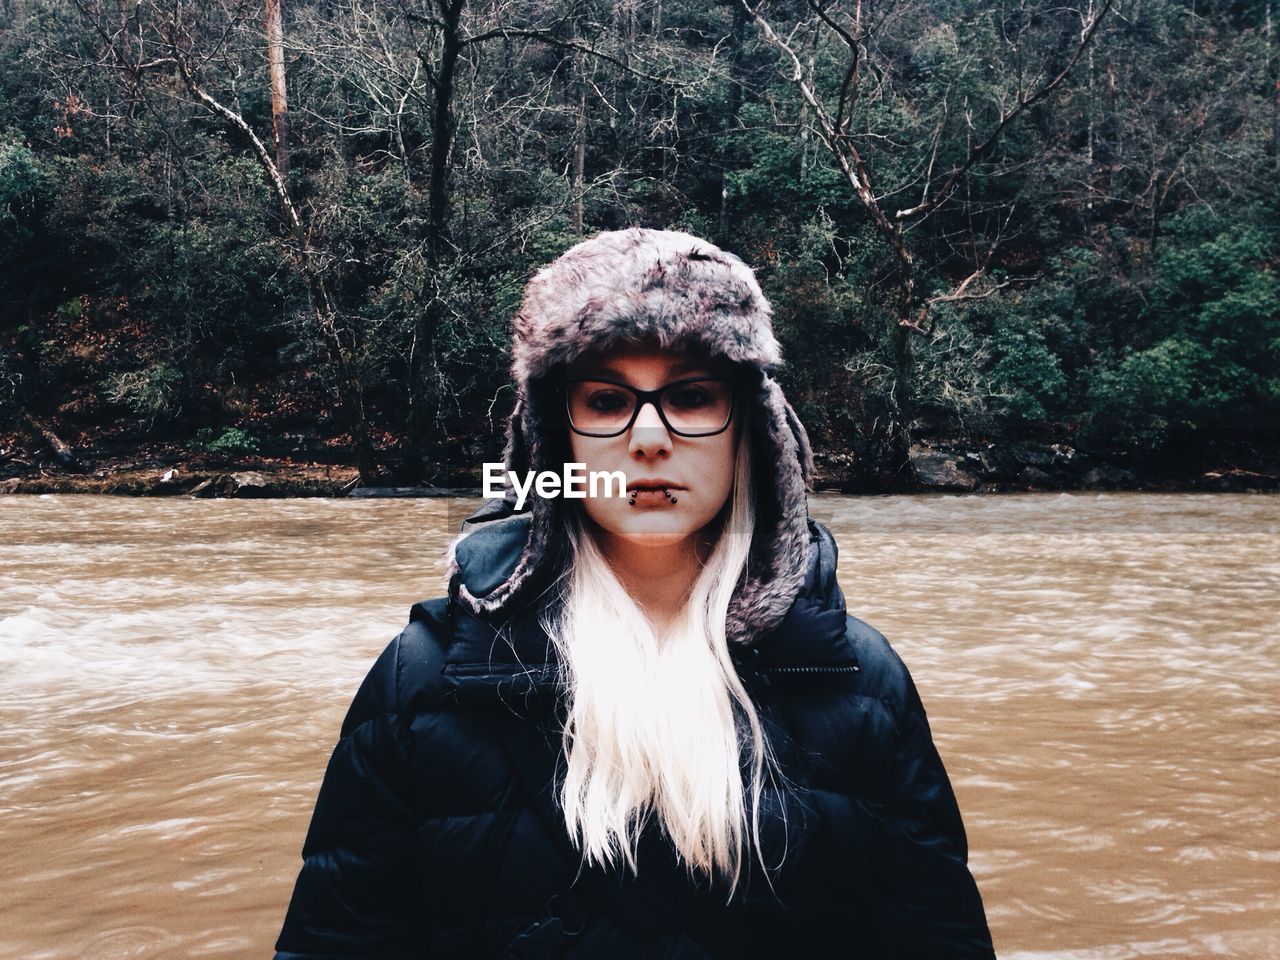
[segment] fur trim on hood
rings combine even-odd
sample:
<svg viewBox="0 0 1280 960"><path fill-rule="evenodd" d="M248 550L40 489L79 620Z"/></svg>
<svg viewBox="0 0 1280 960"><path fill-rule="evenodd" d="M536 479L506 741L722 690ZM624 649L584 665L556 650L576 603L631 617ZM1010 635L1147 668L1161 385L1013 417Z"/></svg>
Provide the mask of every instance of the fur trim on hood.
<svg viewBox="0 0 1280 960"><path fill-rule="evenodd" d="M513 324L512 369L518 400L508 423L504 459L507 472L560 471L568 453L568 438L549 435L543 424L553 422L548 395L553 375L580 356L618 344L651 339L667 349L702 348L739 366L749 377L757 516L747 568L726 615L729 640L749 645L781 623L802 587L809 559L808 492L812 484L813 460L806 432L769 370L782 363L779 345L772 332L771 309L749 267L736 256L688 233L633 228L601 233L572 247L531 279ZM451 592L471 613L488 619L510 612L548 586L562 569L568 547L556 542L563 499L533 497L523 512L533 514L529 533L513 573L497 584L486 583L475 592L462 579L455 552L459 538L479 535L487 525L515 513L516 492L508 480L504 498L490 502L466 522L447 555Z"/></svg>

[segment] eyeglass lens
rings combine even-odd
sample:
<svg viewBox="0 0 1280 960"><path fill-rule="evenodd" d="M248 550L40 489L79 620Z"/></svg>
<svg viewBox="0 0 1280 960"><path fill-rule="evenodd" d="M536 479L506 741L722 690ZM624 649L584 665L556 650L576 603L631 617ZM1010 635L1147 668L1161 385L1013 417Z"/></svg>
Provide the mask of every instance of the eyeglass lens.
<svg viewBox="0 0 1280 960"><path fill-rule="evenodd" d="M662 392L659 401L668 424L677 432L692 435L718 432L726 426L732 409L732 388L729 382L719 380L696 380L674 385ZM620 431L630 422L637 403L637 395L620 385L602 381L576 381L568 386L568 410L574 429L600 433Z"/></svg>

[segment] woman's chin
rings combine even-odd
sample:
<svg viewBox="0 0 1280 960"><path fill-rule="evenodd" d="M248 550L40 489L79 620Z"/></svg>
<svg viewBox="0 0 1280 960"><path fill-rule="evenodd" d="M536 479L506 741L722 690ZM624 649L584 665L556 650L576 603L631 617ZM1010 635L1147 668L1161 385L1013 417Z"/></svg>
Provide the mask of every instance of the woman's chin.
<svg viewBox="0 0 1280 960"><path fill-rule="evenodd" d="M684 519L649 516L627 517L613 524L610 531L614 537L643 548L656 548L665 547L682 542L695 532Z"/></svg>
<svg viewBox="0 0 1280 960"><path fill-rule="evenodd" d="M678 533L662 534L658 533L650 534L639 533L625 538L639 546L649 548L660 548L683 542L690 535L686 533Z"/></svg>

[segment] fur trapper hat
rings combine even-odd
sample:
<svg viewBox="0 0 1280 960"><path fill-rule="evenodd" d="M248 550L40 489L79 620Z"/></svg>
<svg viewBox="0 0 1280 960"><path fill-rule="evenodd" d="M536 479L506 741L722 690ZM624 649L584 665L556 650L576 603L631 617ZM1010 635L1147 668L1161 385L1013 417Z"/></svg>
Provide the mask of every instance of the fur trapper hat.
<svg viewBox="0 0 1280 960"><path fill-rule="evenodd" d="M750 268L740 258L688 233L633 228L603 232L572 247L530 279L513 325L512 372L518 399L508 423L504 459L507 472L561 471L568 454L568 438L543 427L557 422L548 397L554 374L580 356L626 342L653 340L666 349L700 348L731 361L748 374L757 516L747 569L729 605L727 625L729 640L748 645L781 622L802 586L808 559L810 535L806 494L812 483L813 459L806 432L769 371L782 362L779 345L772 332L771 309ZM561 568L568 547L557 542L563 498L534 497L524 506L532 521L519 559L509 577L475 595L460 579L454 541L447 556L452 592L471 612L488 619L513 610L549 584ZM491 501L463 525L462 537L515 513L516 492L508 480L504 499Z"/></svg>

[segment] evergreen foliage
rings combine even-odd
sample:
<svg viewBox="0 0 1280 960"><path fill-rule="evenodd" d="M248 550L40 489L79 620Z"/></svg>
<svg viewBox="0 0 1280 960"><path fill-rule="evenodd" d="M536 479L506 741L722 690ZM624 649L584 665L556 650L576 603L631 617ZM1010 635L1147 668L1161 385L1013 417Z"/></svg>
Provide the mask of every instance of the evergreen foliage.
<svg viewBox="0 0 1280 960"><path fill-rule="evenodd" d="M420 0L395 5L294 0L285 6L290 119L288 192L302 220L295 232L248 135L201 103L192 82L237 114L271 150L272 106L259 8L232 0L176 7L149 0L120 7L14 0L0 9L0 422L88 409L134 423L140 437L163 430L209 449L243 450L300 422L338 430L342 375L334 344L348 351L372 433L387 459L457 459L460 448L494 460L509 396L504 357L508 324L528 275L587 233L634 224L691 230L724 245L756 267L773 304L787 362L778 373L821 449L875 452L872 425L892 415L896 367L889 340L899 283L894 252L869 221L783 63L740 8L715 0L650 5L588 2L554 10L517 0L462 8L456 71L443 74L450 29ZM1275 440L1280 419L1280 173L1276 153L1276 14L1266 2L1121 0L1065 83L1010 125L940 206L908 231L922 293L941 298L981 264L981 297L936 303L913 343L914 429L984 439L1063 439L1095 452L1198 456ZM1018 96L1067 63L1095 0L998 6L976 0L864 0L859 72L849 125L888 214L918 202L922 183L958 166ZM849 66L847 46L802 2L761 8L784 32L831 110ZM316 275L332 301L334 330L316 313ZM822 7L852 31L852 4ZM176 49L192 71L189 83L172 62ZM440 169L434 144L450 136Z"/></svg>

